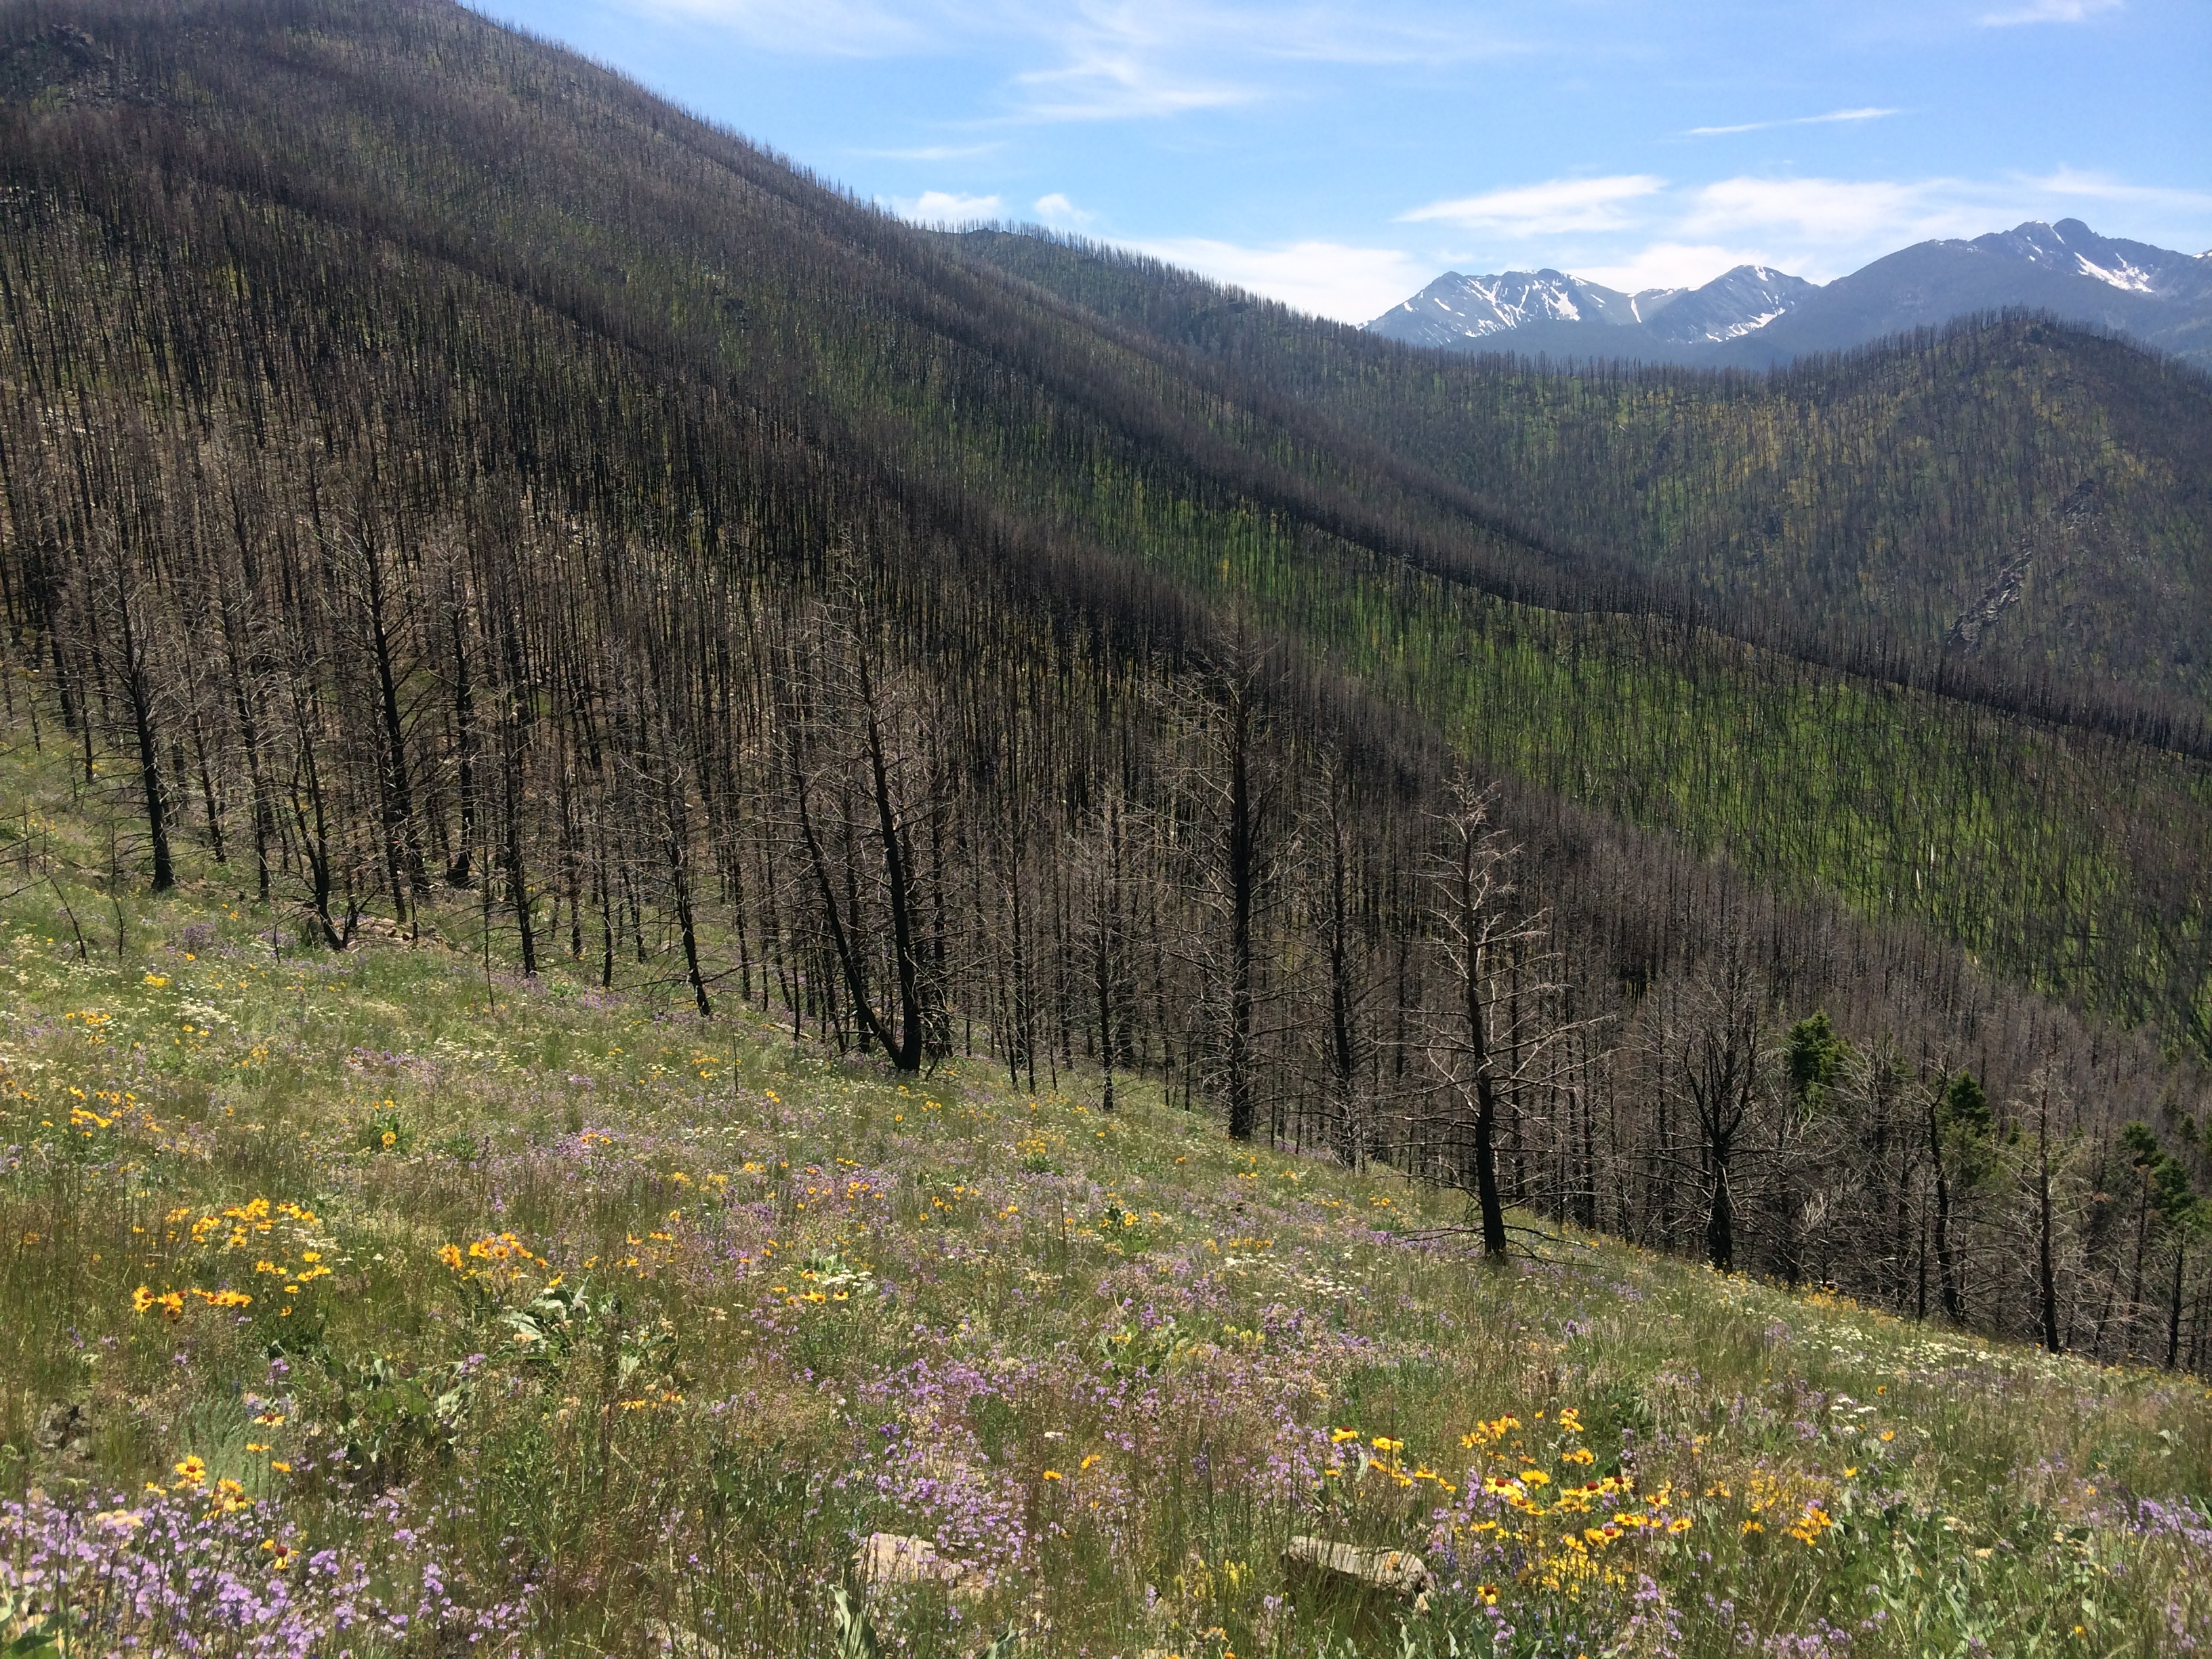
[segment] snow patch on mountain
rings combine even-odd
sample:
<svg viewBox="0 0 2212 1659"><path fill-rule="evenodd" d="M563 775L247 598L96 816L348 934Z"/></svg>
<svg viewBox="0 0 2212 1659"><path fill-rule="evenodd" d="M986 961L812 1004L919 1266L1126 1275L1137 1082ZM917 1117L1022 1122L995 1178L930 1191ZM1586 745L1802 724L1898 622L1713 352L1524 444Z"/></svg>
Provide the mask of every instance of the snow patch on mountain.
<svg viewBox="0 0 2212 1659"><path fill-rule="evenodd" d="M1475 276L1450 272L1368 326L1370 331L1407 343L1460 347L1536 325L1589 331L1593 351L1632 356L1653 341L1671 346L1723 342L1760 329L1790 311L1814 285L1771 268L1747 264L1698 289L1655 289L1628 295L1552 269Z"/></svg>
<svg viewBox="0 0 2212 1659"><path fill-rule="evenodd" d="M2197 260L2180 253L2124 240L2102 237L2080 220L2068 219L2050 224L2030 221L2010 230L1975 239L1972 246L2044 268L2085 276L2128 293L2167 297L2179 285L2193 289L2203 281Z"/></svg>
<svg viewBox="0 0 2212 1659"><path fill-rule="evenodd" d="M1692 290L1686 288L1657 289L1641 291L1631 297L1631 312L1638 322L1649 322L1676 301Z"/></svg>
<svg viewBox="0 0 2212 1659"><path fill-rule="evenodd" d="M2145 293L2155 292L2150 275L2131 264L2124 263L2112 269L2101 267L2092 262L2087 255L2076 254L2078 264L2082 273L2125 290Z"/></svg>
<svg viewBox="0 0 2212 1659"><path fill-rule="evenodd" d="M1758 331L1795 309L1817 286L1793 275L1754 264L1736 267L1680 298L1656 319L1650 331L1658 340L1674 346L1722 343Z"/></svg>
<svg viewBox="0 0 2212 1659"><path fill-rule="evenodd" d="M1445 275L1369 327L1413 343L1439 344L1478 339L1534 323L1575 324L1632 324L1638 320L1632 297L1553 270L1470 276L1455 272Z"/></svg>

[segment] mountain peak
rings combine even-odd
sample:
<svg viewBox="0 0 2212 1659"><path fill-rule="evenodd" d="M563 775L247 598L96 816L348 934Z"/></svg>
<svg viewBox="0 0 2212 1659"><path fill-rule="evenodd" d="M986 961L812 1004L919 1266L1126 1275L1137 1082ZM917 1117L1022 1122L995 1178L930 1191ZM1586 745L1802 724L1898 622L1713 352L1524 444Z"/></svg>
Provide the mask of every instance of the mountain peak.
<svg viewBox="0 0 2212 1659"><path fill-rule="evenodd" d="M1740 264L1695 289L1651 289L1629 295L1551 269L1478 276L1451 273L1367 327L1404 343L1613 358L1762 364L1806 351L1838 349L1980 311L2021 306L2126 332L2201 360L2210 355L2199 344L2212 313L2212 251L2195 256L2100 234L2079 218L2030 221L1976 238L1922 241L1823 288L1760 263Z"/></svg>
<svg viewBox="0 0 2212 1659"><path fill-rule="evenodd" d="M1637 346L1654 341L1669 346L1726 341L1754 331L1790 311L1815 285L1763 265L1745 264L1696 289L1653 288L1629 295L1551 268L1477 276L1450 272L1366 326L1370 331L1407 343L1467 349L1474 343L1527 330L1516 343L1576 349L1579 333L1591 337L1583 349L1606 356L1635 355Z"/></svg>
<svg viewBox="0 0 2212 1659"><path fill-rule="evenodd" d="M1550 268L1475 276L1450 271L1367 326L1372 331L1413 344L1458 345L1534 324L1632 325L1638 321L1633 297Z"/></svg>
<svg viewBox="0 0 2212 1659"><path fill-rule="evenodd" d="M2085 277L2126 292L2157 296L2167 289L2166 277L2194 264L2186 256L2141 243L2101 236L2078 218L2066 218L2051 224L2031 220L2007 231L1978 238L1971 246L2046 269Z"/></svg>

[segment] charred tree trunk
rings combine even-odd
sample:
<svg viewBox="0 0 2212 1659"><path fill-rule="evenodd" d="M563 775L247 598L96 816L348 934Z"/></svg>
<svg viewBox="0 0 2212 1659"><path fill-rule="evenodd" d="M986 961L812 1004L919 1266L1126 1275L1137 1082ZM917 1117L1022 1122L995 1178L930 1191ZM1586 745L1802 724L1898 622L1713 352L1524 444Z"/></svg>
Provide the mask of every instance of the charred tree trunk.
<svg viewBox="0 0 2212 1659"><path fill-rule="evenodd" d="M1950 1237L1952 1187L1945 1158L1936 1101L1931 1093L1926 1106L1926 1123L1935 1194L1932 1238L1937 1269L1940 1304L1947 1318L1955 1324L1964 1322L1964 1306Z"/></svg>
<svg viewBox="0 0 2212 1659"><path fill-rule="evenodd" d="M120 678L136 741L143 804L149 830L154 891L163 892L173 887L175 876L169 836L170 808L159 766L159 739L154 704L155 692L140 627L134 615L134 603L118 567L118 624L122 659Z"/></svg>

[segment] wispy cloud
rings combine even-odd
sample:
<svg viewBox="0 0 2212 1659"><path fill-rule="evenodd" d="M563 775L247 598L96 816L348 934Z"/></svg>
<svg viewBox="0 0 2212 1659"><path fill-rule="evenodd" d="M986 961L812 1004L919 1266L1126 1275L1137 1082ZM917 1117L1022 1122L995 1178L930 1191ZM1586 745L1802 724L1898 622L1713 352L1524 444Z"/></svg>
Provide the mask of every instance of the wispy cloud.
<svg viewBox="0 0 2212 1659"><path fill-rule="evenodd" d="M2124 0L2029 0L2029 3L2012 9L1984 15L1978 21L1985 27L2005 27L2045 22L2078 23L2092 16L2119 9Z"/></svg>
<svg viewBox="0 0 2212 1659"><path fill-rule="evenodd" d="M1819 115L1731 125L1701 126L1689 129L1686 136L1699 137L1732 135L1797 126L1865 122L1885 118L1902 112L1894 107L1867 107L1834 111Z"/></svg>
<svg viewBox="0 0 2212 1659"><path fill-rule="evenodd" d="M999 195L972 195L931 190L915 198L892 197L890 204L901 216L918 223L933 226L960 225L1000 217L1003 203Z"/></svg>
<svg viewBox="0 0 2212 1659"><path fill-rule="evenodd" d="M627 0L634 9L648 15L684 19L715 27L765 49L799 55L848 58L882 58L908 55L938 46L945 39L944 20L933 8L897 3L897 0Z"/></svg>
<svg viewBox="0 0 2212 1659"><path fill-rule="evenodd" d="M1977 234L1989 228L1990 207L1982 192L1955 180L1850 180L1741 176L1710 183L1693 192L1679 226L1690 235L1752 235L1803 249L1854 247L1888 240L1896 245L1927 238Z"/></svg>
<svg viewBox="0 0 2212 1659"><path fill-rule="evenodd" d="M1312 0L1290 6L1234 0L611 0L635 11L713 26L765 50L794 55L871 58L990 52L1010 58L1004 82L1009 122L1048 123L1158 118L1263 102L1288 94L1291 66L1324 64L1350 69L1441 65L1521 54L1534 49L1528 42L1436 5L1416 6L1412 15L1381 17L1348 0Z"/></svg>
<svg viewBox="0 0 2212 1659"><path fill-rule="evenodd" d="M870 158L921 162L931 162L975 158L995 152L1004 147L997 142L962 145L936 145L900 149L875 149L856 148L848 151L851 155Z"/></svg>
<svg viewBox="0 0 2212 1659"><path fill-rule="evenodd" d="M1577 264L1575 274L1600 285L1633 294L1656 288L1695 288L1721 274L1742 264L1772 265L1776 261L1757 247L1661 241L1638 250L1613 264Z"/></svg>
<svg viewBox="0 0 2212 1659"><path fill-rule="evenodd" d="M1279 301L1306 313L1357 324L1374 318L1426 283L1434 274L1421 259L1400 249L1357 246L1326 240L1308 240L1277 246L1254 246L1203 238L1180 238L1131 244L1138 251Z"/></svg>
<svg viewBox="0 0 2212 1659"><path fill-rule="evenodd" d="M1102 49L1085 53L1078 61L1054 69L1024 72L1013 78L1023 94L1015 112L1018 119L1048 122L1098 121L1164 117L1252 103L1261 97L1258 88L1226 81L1195 79L1142 57Z"/></svg>
<svg viewBox="0 0 2212 1659"><path fill-rule="evenodd" d="M1210 13L1143 0L1130 0L1125 4L1085 6L1045 27L1061 61L1054 65L1018 73L1012 82L1020 90L1017 115L1031 120L1080 121L1166 116L1249 103L1259 97L1258 87L1197 66L1213 55L1194 50L1207 29Z"/></svg>
<svg viewBox="0 0 2212 1659"><path fill-rule="evenodd" d="M2056 196L2135 204L2187 212L2212 210L2212 192L2128 184L2103 173L2078 170L2063 166L2050 175L2025 177L2021 181L2037 191Z"/></svg>
<svg viewBox="0 0 2212 1659"><path fill-rule="evenodd" d="M1622 228L1630 222L1629 205L1663 191L1667 181L1649 174L1633 174L1587 179L1559 179L1432 203L1397 216L1402 222L1438 222L1517 237L1596 232Z"/></svg>

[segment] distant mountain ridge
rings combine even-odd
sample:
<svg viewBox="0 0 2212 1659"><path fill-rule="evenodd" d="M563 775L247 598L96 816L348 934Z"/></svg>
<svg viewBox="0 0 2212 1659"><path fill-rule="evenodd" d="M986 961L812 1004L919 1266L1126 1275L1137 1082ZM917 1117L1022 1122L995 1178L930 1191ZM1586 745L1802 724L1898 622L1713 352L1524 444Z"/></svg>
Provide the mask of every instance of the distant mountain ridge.
<svg viewBox="0 0 2212 1659"><path fill-rule="evenodd" d="M1654 289L1627 294L1555 270L1443 276L1365 326L1370 332L1405 343L1450 349L1762 368L1812 352L1838 349L1978 312L2025 307L2112 330L2204 366L2212 367L2212 253L2196 256L2100 234L2075 218L2049 224L2033 222L1972 240L1917 243L1824 286L1765 266L1742 264L1698 289Z"/></svg>
<svg viewBox="0 0 2212 1659"><path fill-rule="evenodd" d="M1619 339L1647 337L1681 347L1717 344L1752 331L1794 308L1816 285L1766 267L1747 264L1698 289L1650 289L1630 295L1552 269L1474 277L1450 272L1367 327L1374 332L1409 343L1457 348L1519 330L1559 326L1624 330ZM1604 349L1613 349L1618 342L1608 336Z"/></svg>
<svg viewBox="0 0 2212 1659"><path fill-rule="evenodd" d="M1632 327L1644 319L1638 302L1650 301L1652 314L1685 290L1654 289L1632 296L1548 268L1540 270L1480 276L1447 273L1391 313L1367 325L1371 331L1411 343L1453 347L1464 340L1479 340L1532 324L1559 323Z"/></svg>

